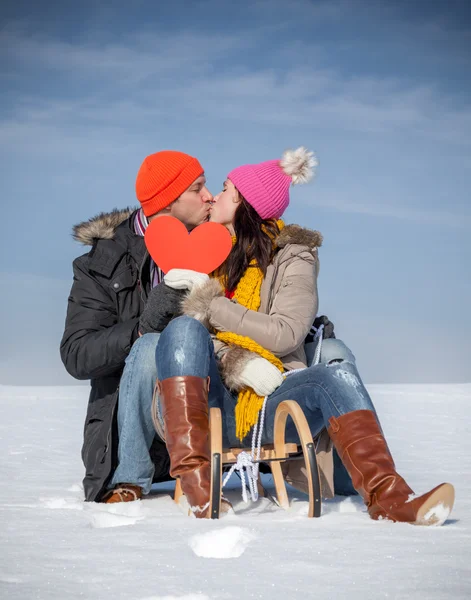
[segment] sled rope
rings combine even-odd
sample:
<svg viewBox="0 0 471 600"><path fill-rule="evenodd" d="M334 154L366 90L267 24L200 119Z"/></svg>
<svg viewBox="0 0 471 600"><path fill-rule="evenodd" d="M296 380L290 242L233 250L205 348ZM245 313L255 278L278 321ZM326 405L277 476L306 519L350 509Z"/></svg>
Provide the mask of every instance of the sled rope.
<svg viewBox="0 0 471 600"><path fill-rule="evenodd" d="M324 326L325 325L321 324L318 329L312 326L310 331L315 334L314 340L319 339L313 359L312 365L314 366L320 363L322 345L323 341L323 334ZM307 367L301 367L303 368L294 369L283 374L285 377L302 371Z"/></svg>
<svg viewBox="0 0 471 600"><path fill-rule="evenodd" d="M252 436L251 452L242 451L237 457L237 461L233 464L227 473L222 483L222 489L226 485L233 473L236 471L240 474L242 496L244 503L248 503L248 497L247 484L249 489L252 502L257 502L259 496L257 484L259 476L259 464L261 453L261 445L266 408L268 396L265 396L257 421L254 426ZM316 336L319 340L318 346L315 353L314 364L318 364L320 359L320 349L322 342L322 334L323 326L322 324L316 332ZM302 368L296 369L284 373L284 378L302 371L306 368Z"/></svg>
<svg viewBox="0 0 471 600"><path fill-rule="evenodd" d="M249 489L252 502L257 502L259 496L257 484L259 476L259 464L261 453L261 443L265 418L266 407L268 396L265 396L262 407L260 411L256 422L253 428L252 437L251 452L242 451L237 455L237 460L231 467L227 473L222 483L222 489L224 487L234 472L238 471L241 482L241 490L244 503L248 503L248 497L247 484ZM323 332L324 326L322 323L318 328L312 327L311 330L315 335L314 341L318 340L313 362L314 365L319 364L323 339ZM299 372L303 371L306 367L290 370L284 374L284 378Z"/></svg>
<svg viewBox="0 0 471 600"><path fill-rule="evenodd" d="M312 326L311 331L315 332L314 342L317 338L318 339L318 343L316 349L314 358L313 363L315 365L319 364L320 361L321 351L323 340L323 335L324 325L322 324L317 328L313 327Z"/></svg>
<svg viewBox="0 0 471 600"><path fill-rule="evenodd" d="M248 503L247 482L248 484L252 502L256 502L259 498L257 483L259 475L259 462L261 454L261 443L267 402L268 396L265 396L262 407L252 433L252 442L251 453L244 451L238 454L236 463L234 463L226 475L222 485L223 488L234 472L238 471L241 479L242 497L244 502Z"/></svg>

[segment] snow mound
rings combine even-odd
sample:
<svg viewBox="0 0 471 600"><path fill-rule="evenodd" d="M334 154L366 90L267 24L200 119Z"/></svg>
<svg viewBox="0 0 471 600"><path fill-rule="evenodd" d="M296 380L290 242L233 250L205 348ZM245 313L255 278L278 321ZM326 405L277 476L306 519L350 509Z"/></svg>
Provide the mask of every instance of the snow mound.
<svg viewBox="0 0 471 600"><path fill-rule="evenodd" d="M88 508L87 515L93 528L107 528L133 525L145 518L141 501L134 502L110 504L107 505L91 503L86 507Z"/></svg>
<svg viewBox="0 0 471 600"><path fill-rule="evenodd" d="M132 525L137 524L135 523L142 519L145 517L131 517L124 515L115 514L106 512L96 513L92 513L88 514L92 527L97 528L103 528L118 527Z"/></svg>
<svg viewBox="0 0 471 600"><path fill-rule="evenodd" d="M0 573L0 582L3 583L8 583L13 584L18 583L22 583L23 580L17 577L10 576L6 575L1 575Z"/></svg>
<svg viewBox="0 0 471 600"><path fill-rule="evenodd" d="M245 551L250 542L256 538L256 535L246 528L231 526L196 535L190 539L189 543L190 547L197 556L208 558L214 558L223 559L240 557Z"/></svg>
<svg viewBox="0 0 471 600"><path fill-rule="evenodd" d="M350 497L343 498L338 504L338 513L347 513L364 512L365 508L363 502L359 496L354 496Z"/></svg>
<svg viewBox="0 0 471 600"><path fill-rule="evenodd" d="M40 500L41 504L46 508L53 509L63 509L80 510L80 511L84 509L84 503L82 499L74 497L70 498L64 497L60 497L42 498L41 496Z"/></svg>

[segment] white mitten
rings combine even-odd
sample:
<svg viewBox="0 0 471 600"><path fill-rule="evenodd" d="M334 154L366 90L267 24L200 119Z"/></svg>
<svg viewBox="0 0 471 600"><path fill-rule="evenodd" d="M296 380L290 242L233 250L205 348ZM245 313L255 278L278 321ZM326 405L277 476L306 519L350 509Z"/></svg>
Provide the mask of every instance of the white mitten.
<svg viewBox="0 0 471 600"><path fill-rule="evenodd" d="M174 268L170 270L164 277L164 281L166 285L174 289L187 289L191 291L194 287L200 286L210 279L207 274L191 270Z"/></svg>
<svg viewBox="0 0 471 600"><path fill-rule="evenodd" d="M264 397L270 395L280 386L284 379L282 374L277 367L276 367L267 360L261 357L257 357L249 360L243 368L240 374L240 381L251 388L260 396Z"/></svg>

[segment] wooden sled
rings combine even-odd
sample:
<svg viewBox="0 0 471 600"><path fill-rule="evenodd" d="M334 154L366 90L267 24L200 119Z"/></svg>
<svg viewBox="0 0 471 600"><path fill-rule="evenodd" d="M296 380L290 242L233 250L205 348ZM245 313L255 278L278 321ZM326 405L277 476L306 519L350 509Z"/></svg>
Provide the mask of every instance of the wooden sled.
<svg viewBox="0 0 471 600"><path fill-rule="evenodd" d="M307 473L309 492L309 504L308 517L321 517L321 487L314 443L305 415L297 402L292 400L287 400L280 403L275 414L274 429L274 444L262 446L259 462L268 463L271 469L279 505L286 510L289 506L289 502L286 487L281 468L281 462L292 460L300 460L300 454L303 456ZM220 408L210 408L211 479L210 514L212 519L218 519L220 513L222 476L223 466L234 464L237 460L237 455L244 450L250 452L248 448L222 448L222 420ZM292 418L297 430L300 441L300 446L294 443L285 443L285 436L286 424L288 416ZM178 503L182 495L180 480L176 479L174 500Z"/></svg>

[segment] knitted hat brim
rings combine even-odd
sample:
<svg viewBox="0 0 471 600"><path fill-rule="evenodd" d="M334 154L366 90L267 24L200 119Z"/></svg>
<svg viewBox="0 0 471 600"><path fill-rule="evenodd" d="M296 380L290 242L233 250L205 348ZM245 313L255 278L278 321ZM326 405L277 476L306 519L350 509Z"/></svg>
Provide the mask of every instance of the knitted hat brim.
<svg viewBox="0 0 471 600"><path fill-rule="evenodd" d="M261 182L257 174L250 164L242 167L238 167L229 173L227 177L234 185L244 198L256 211L262 219L278 218L282 215L272 206L270 206L270 198L265 188ZM250 198L257 198L257 202L252 202ZM250 178L247 178L247 172L250 172ZM263 204L259 201L263 198Z"/></svg>
<svg viewBox="0 0 471 600"><path fill-rule="evenodd" d="M167 181L164 189L158 191L153 195L147 198L137 197L147 218L159 212L168 206L178 198L184 192L189 188L194 181L204 173L204 169L196 158L192 157L182 170L178 174L172 182Z"/></svg>

